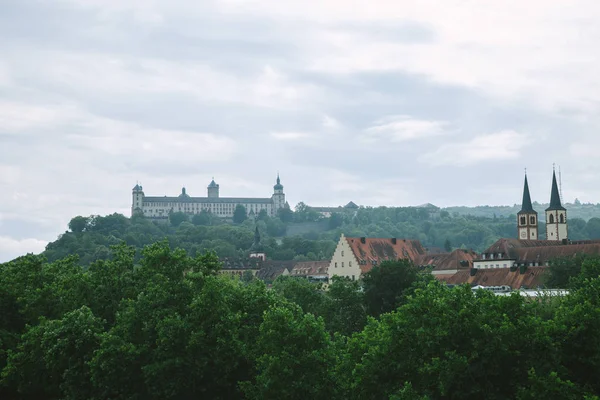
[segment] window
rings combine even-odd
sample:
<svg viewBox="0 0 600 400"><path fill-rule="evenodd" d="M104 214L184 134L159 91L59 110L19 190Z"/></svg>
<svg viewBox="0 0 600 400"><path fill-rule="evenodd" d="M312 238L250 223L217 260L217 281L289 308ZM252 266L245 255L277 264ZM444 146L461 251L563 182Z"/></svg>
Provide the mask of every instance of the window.
<svg viewBox="0 0 600 400"><path fill-rule="evenodd" d="M503 264L503 267L506 268L507 266L507 264Z"/></svg>
<svg viewBox="0 0 600 400"><path fill-rule="evenodd" d="M343 269L344 265L344 262L341 262L341 266Z"/></svg>
<svg viewBox="0 0 600 400"><path fill-rule="evenodd" d="M352 279L354 282L355 278L355 275L352 275Z"/></svg>
<svg viewBox="0 0 600 400"><path fill-rule="evenodd" d="M341 254L342 258L344 256L344 252L342 249Z"/></svg>
<svg viewBox="0 0 600 400"><path fill-rule="evenodd" d="M559 217L560 223L564 223L564 215L562 214L561 213Z"/></svg>
<svg viewBox="0 0 600 400"><path fill-rule="evenodd" d="M335 266L336 269L338 266L336 261L334 266Z"/></svg>
<svg viewBox="0 0 600 400"><path fill-rule="evenodd" d="M352 267L352 263L350 260L348 263L349 268L350 267Z"/></svg>
<svg viewBox="0 0 600 400"><path fill-rule="evenodd" d="M549 219L549 223L552 223L550 224L554 223L554 215L552 214L550 214Z"/></svg>
<svg viewBox="0 0 600 400"><path fill-rule="evenodd" d="M535 222L536 220L534 216L530 216L530 224L533 225L537 222Z"/></svg>
<svg viewBox="0 0 600 400"><path fill-rule="evenodd" d="M520 224L522 225L526 225L526 218L525 216L521 216L520 219Z"/></svg>

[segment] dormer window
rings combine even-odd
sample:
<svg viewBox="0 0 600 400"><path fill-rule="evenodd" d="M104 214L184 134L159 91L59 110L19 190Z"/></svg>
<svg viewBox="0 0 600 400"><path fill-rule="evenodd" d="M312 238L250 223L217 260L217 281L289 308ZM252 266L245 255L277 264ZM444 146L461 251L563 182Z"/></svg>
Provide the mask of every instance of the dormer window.
<svg viewBox="0 0 600 400"><path fill-rule="evenodd" d="M484 260L486 259L486 254L484 253L481 254L481 259Z"/></svg>

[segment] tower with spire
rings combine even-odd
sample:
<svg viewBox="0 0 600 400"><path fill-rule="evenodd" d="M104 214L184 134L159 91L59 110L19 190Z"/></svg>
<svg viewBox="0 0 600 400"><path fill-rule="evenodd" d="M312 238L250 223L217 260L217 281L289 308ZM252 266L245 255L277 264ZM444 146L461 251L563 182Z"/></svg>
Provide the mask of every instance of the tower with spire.
<svg viewBox="0 0 600 400"><path fill-rule="evenodd" d="M521 240L538 240L538 213L533 208L528 184L527 175L525 172L522 206L517 215L518 237Z"/></svg>
<svg viewBox="0 0 600 400"><path fill-rule="evenodd" d="M546 236L547 240L556 241L560 241L568 239L567 211L562 205L561 202L560 194L557 182L555 170L553 169L552 183L550 205L545 211L546 217Z"/></svg>
<svg viewBox="0 0 600 400"><path fill-rule="evenodd" d="M283 191L283 186L281 183L279 173L277 173L276 183L273 188L274 188L274 192L272 196L273 205L275 214L277 211L285 206L285 195Z"/></svg>

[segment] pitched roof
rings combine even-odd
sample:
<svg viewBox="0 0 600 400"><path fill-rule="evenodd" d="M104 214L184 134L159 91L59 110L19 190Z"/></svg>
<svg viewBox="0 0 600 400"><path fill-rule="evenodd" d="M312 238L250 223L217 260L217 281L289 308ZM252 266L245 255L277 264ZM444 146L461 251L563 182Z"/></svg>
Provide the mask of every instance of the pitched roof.
<svg viewBox="0 0 600 400"><path fill-rule="evenodd" d="M327 275L330 261L308 261L306 262L297 262L289 273L293 276L308 276L323 275Z"/></svg>
<svg viewBox="0 0 600 400"><path fill-rule="evenodd" d="M521 240L513 238L501 238L494 243L481 254L492 254L496 255L502 253L502 258L515 259L517 258L517 249L527 247L533 247L556 246L557 242L556 241L540 240Z"/></svg>
<svg viewBox="0 0 600 400"><path fill-rule="evenodd" d="M272 198L240 198L218 197L213 198L203 197L186 197L182 198L176 197L171 197L163 196L165 197L153 196L147 196L143 198L145 203L150 202L173 202L196 203L206 204L207 203L233 203L252 204L272 204Z"/></svg>
<svg viewBox="0 0 600 400"><path fill-rule="evenodd" d="M414 262L418 261L419 257L426 254L425 250L418 240L412 240L392 238L373 238L345 237L345 238L359 263L362 274L368 272L375 266L379 264L383 261L389 260L408 259Z"/></svg>
<svg viewBox="0 0 600 400"><path fill-rule="evenodd" d="M519 210L519 214L526 213L533 213L537 214L537 213L533 208L531 200L530 193L528 185L527 175L525 175L524 186L523 194L522 207L520 211Z"/></svg>
<svg viewBox="0 0 600 400"><path fill-rule="evenodd" d="M567 210L561 205L560 195L556 179L556 175L554 170L553 172L552 185L551 193L551 197L550 204L546 211L561 210Z"/></svg>
<svg viewBox="0 0 600 400"><path fill-rule="evenodd" d="M572 241L565 244L559 241L541 240L521 240L509 238L502 238L497 241L482 253L485 254L503 254L502 258L517 260L517 262L538 262L542 265L552 258L570 256L577 254L596 254L600 255L600 240Z"/></svg>
<svg viewBox="0 0 600 400"><path fill-rule="evenodd" d="M471 250L457 249L449 253L436 253L432 254L430 253L420 257L415 263L421 266L429 266L433 267L433 271L454 270L468 269L468 268L473 266L473 261L478 257L477 253Z"/></svg>
<svg viewBox="0 0 600 400"><path fill-rule="evenodd" d="M448 284L462 284L467 283L471 285L496 286L507 285L514 289L523 288L537 288L543 285L543 276L549 268L541 267L528 267L522 275L519 270L512 271L508 268L492 269L478 269L474 276L470 276L470 270L462 270L450 276L436 275L437 280L442 280Z"/></svg>

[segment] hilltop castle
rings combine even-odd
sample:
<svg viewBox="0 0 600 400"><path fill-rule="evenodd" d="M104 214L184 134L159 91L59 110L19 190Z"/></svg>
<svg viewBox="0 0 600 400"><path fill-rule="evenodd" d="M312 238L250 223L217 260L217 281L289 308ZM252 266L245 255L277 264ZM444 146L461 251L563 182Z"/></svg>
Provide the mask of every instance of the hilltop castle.
<svg viewBox="0 0 600 400"><path fill-rule="evenodd" d="M190 215L198 214L203 211L207 211L221 218L232 218L237 205L245 206L247 214L257 214L264 209L270 217L276 215L278 210L284 207L286 203L282 185L278 173L272 196L268 198L235 198L219 196L219 186L213 179L207 187L207 197L192 197L188 195L184 186L180 195L176 197L169 197L145 196L142 186L137 183L132 192L132 215L140 214L153 219L167 219L171 212L183 212Z"/></svg>

